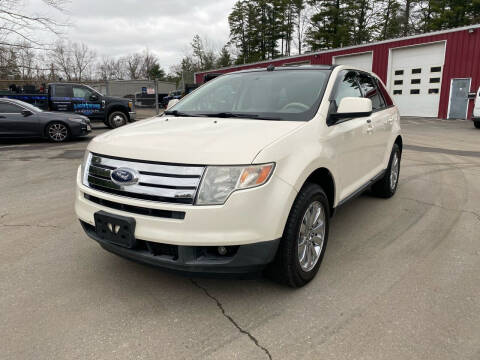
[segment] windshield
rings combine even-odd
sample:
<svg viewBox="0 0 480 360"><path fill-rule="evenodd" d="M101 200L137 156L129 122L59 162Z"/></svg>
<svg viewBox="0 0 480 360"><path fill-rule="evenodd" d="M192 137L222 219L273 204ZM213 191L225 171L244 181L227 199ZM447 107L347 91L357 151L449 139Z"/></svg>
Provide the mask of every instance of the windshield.
<svg viewBox="0 0 480 360"><path fill-rule="evenodd" d="M313 118L318 108L324 88L330 74L330 70L308 70L278 70L230 74L216 78L198 89L169 110L167 114L186 116L211 116L252 118L257 119L307 121Z"/></svg>

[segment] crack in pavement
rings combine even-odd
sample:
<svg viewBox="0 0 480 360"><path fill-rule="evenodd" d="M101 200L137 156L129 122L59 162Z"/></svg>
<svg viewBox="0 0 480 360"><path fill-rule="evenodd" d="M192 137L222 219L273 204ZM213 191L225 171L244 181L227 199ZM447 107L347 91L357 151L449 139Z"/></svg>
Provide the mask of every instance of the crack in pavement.
<svg viewBox="0 0 480 360"><path fill-rule="evenodd" d="M270 360L273 359L268 349L259 344L258 340L249 332L241 327L231 316L227 314L221 302L215 297L209 293L207 289L194 280L190 278L191 283L195 286L203 291L206 295L208 297L215 301L217 306L221 311L224 317L228 319L241 333L247 335L254 344L259 348L264 351Z"/></svg>
<svg viewBox="0 0 480 360"><path fill-rule="evenodd" d="M474 216L480 221L480 214L476 213L475 211L469 210L460 209L448 208L437 204L424 201L412 198L406 197L399 197L402 199L413 201L421 204L436 207L445 210L449 211L453 211L470 214Z"/></svg>

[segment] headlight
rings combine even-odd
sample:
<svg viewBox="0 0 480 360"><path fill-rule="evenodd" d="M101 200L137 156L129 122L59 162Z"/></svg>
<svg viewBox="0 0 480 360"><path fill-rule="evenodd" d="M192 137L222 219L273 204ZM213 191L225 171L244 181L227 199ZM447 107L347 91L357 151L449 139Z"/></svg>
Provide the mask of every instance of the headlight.
<svg viewBox="0 0 480 360"><path fill-rule="evenodd" d="M236 190L246 189L262 185L268 181L274 169L274 163L269 164L255 165L246 167L230 166L208 166L202 180L197 198L196 204L201 205L217 205L224 204L230 194Z"/></svg>
<svg viewBox="0 0 480 360"><path fill-rule="evenodd" d="M88 186L88 170L90 166L92 158L92 154L88 151L85 152L85 153L83 162L81 168L82 183L83 185Z"/></svg>

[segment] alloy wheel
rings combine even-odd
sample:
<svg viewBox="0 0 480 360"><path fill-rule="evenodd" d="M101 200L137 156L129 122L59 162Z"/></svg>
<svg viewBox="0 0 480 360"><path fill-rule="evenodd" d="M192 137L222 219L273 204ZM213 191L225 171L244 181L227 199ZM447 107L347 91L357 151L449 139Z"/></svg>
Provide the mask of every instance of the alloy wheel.
<svg viewBox="0 0 480 360"><path fill-rule="evenodd" d="M397 184L399 172L399 157L397 152L395 152L393 156L390 174L390 184L391 190L394 190Z"/></svg>
<svg viewBox="0 0 480 360"><path fill-rule="evenodd" d="M318 201L314 201L308 207L302 219L298 236L298 261L303 271L308 272L312 270L318 262L324 246L325 230L326 230L325 211L322 204Z"/></svg>
<svg viewBox="0 0 480 360"><path fill-rule="evenodd" d="M65 140L68 136L68 131L67 127L63 124L59 123L55 123L55 124L50 125L48 129L48 134L50 138L51 139L57 142L61 142Z"/></svg>

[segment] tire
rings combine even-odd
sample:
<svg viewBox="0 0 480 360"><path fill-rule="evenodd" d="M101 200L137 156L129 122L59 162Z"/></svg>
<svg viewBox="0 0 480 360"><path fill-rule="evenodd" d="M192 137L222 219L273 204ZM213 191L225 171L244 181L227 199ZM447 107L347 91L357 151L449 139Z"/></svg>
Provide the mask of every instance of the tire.
<svg viewBox="0 0 480 360"><path fill-rule="evenodd" d="M372 192L375 196L383 198L388 198L392 197L395 193L397 189L400 172L401 154L399 146L396 144L394 144L387 169L383 177L376 182L372 186Z"/></svg>
<svg viewBox="0 0 480 360"><path fill-rule="evenodd" d="M474 124L475 128L480 129L480 121L475 121Z"/></svg>
<svg viewBox="0 0 480 360"><path fill-rule="evenodd" d="M49 141L59 143L67 141L70 137L70 131L68 127L68 126L61 122L53 122L49 124L48 124L46 128L45 133Z"/></svg>
<svg viewBox="0 0 480 360"><path fill-rule="evenodd" d="M274 279L275 281L286 284L294 288L302 287L314 278L318 271L324 255L328 238L330 214L328 198L323 190L319 185L311 183L307 183L300 191L292 207L286 224L281 242L274 261L267 269L267 275ZM309 214L316 214L315 209L321 209L321 213L318 214L318 222L312 223L319 225L322 220L324 226L311 230L314 226L305 226L309 218ZM312 251L311 262L306 258L308 249ZM319 232L324 236L311 237ZM313 208L313 212L309 211Z"/></svg>
<svg viewBox="0 0 480 360"><path fill-rule="evenodd" d="M127 123L127 118L126 114L121 111L115 111L111 113L110 113L108 117L108 126L112 129L114 129L124 125Z"/></svg>

